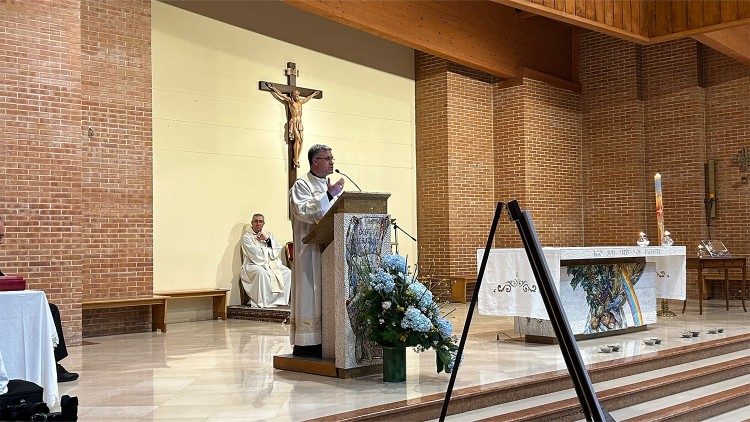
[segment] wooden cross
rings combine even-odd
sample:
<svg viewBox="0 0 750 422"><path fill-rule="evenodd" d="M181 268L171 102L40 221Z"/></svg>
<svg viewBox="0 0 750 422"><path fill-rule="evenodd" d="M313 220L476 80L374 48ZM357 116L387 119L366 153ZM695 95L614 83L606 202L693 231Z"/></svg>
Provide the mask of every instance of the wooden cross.
<svg viewBox="0 0 750 422"><path fill-rule="evenodd" d="M294 91L298 92L303 104L309 98L322 99L322 91L296 86L296 77L300 74L294 62L288 62L285 70L285 74L287 78L287 85L275 84L272 86L281 93L291 98ZM291 139L285 134L288 147L288 155L289 175L288 179L289 189L293 185L297 178L297 167L294 165L295 155L294 145L296 141ZM286 134L292 133L290 125L292 125L292 111L287 103L287 115ZM259 81L259 89L265 91L273 93L273 89L269 85L268 81Z"/></svg>

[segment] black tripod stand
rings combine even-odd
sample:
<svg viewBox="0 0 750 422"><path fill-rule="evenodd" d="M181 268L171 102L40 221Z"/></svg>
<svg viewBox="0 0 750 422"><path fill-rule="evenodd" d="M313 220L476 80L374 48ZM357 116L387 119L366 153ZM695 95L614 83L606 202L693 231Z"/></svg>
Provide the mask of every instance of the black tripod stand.
<svg viewBox="0 0 750 422"><path fill-rule="evenodd" d="M587 421L608 422L614 420L600 404L578 350L576 342L569 325L547 265L532 221L528 212L521 210L517 201L513 200L507 204L511 219L515 221L550 320L560 346L561 351L585 417ZM453 370L450 379L439 421L444 421L460 363L476 303L499 219L505 204L500 201L497 205L476 282L459 345Z"/></svg>

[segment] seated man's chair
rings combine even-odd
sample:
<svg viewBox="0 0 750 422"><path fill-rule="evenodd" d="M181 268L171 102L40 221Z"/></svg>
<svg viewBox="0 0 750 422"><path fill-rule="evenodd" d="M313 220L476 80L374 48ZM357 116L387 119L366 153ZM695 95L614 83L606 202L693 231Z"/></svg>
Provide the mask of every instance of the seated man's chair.
<svg viewBox="0 0 750 422"><path fill-rule="evenodd" d="M293 270L294 250L294 246L293 242L290 241L285 244L285 248L286 266Z"/></svg>
<svg viewBox="0 0 750 422"><path fill-rule="evenodd" d="M243 285L241 276L238 275L238 282L241 305L247 305L251 299L245 290ZM239 249L240 260L241 266L244 261L244 256L241 245Z"/></svg>

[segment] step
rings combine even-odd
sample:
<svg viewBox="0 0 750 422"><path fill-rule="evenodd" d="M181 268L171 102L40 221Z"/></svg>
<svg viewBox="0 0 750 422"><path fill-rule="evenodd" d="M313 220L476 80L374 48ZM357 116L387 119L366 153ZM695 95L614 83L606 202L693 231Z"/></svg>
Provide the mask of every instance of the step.
<svg viewBox="0 0 750 422"><path fill-rule="evenodd" d="M656 351L651 353L592 364L588 366L591 379L595 382L602 382L691 362L740 351L750 349L750 334L743 334L689 345ZM536 398L542 395L573 389L568 372L563 369L519 378L454 390L448 415L460 414L525 399ZM437 418L441 412L444 394L433 394L420 397L419 400L410 400L374 406L328 416L325 420L428 420Z"/></svg>
<svg viewBox="0 0 750 422"><path fill-rule="evenodd" d="M672 395L708 384L750 373L750 349L703 360L638 374L623 378L599 383L594 386L603 407L609 411L629 406L635 403ZM583 417L578 399L573 389L558 392L515 402L472 411L449 417L448 420L522 421L549 420L573 420Z"/></svg>
<svg viewBox="0 0 750 422"><path fill-rule="evenodd" d="M678 393L709 385L721 380L731 379L740 375L750 374L750 356L722 363L715 364L644 381L604 390L597 391L601 405L611 413L614 410L630 406L634 404L659 398L673 396ZM525 421L548 420L575 420L583 416L578 398L574 397L567 399L549 403L544 405L511 413L483 419L485 422L508 421L518 422Z"/></svg>
<svg viewBox="0 0 750 422"><path fill-rule="evenodd" d="M642 403L636 406L622 409L610 413L617 421L640 422L702 420L750 405L750 375L746 375L656 400Z"/></svg>
<svg viewBox="0 0 750 422"><path fill-rule="evenodd" d="M750 406L746 406L722 414L717 416L711 417L702 422L750 422Z"/></svg>
<svg viewBox="0 0 750 422"><path fill-rule="evenodd" d="M274 308L254 308L247 305L231 305L227 307L227 319L236 319L260 321L275 322L288 322L290 315L290 308L286 306Z"/></svg>

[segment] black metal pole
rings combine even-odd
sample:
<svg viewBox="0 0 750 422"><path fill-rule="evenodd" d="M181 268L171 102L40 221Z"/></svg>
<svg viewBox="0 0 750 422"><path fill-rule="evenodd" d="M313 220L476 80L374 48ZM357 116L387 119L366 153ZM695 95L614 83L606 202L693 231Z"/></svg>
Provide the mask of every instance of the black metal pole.
<svg viewBox="0 0 750 422"><path fill-rule="evenodd" d="M394 218L393 223L394 227L398 230L399 230L404 234L414 241L415 241L416 243L417 239L407 232L400 226L397 225Z"/></svg>
<svg viewBox="0 0 750 422"><path fill-rule="evenodd" d="M399 246L397 237L398 235L398 230L395 228L397 228L396 221L395 219L391 219L391 222L394 228L394 238L395 248L395 252L398 256L399 252Z"/></svg>
<svg viewBox="0 0 750 422"><path fill-rule="evenodd" d="M591 383L587 370L583 363L575 340L562 307L545 259L530 216L527 212L522 212L516 200L507 203L511 218L516 221L526 252L552 326L558 339L563 356L585 416L588 421L615 421L612 417L602 408Z"/></svg>
<svg viewBox="0 0 750 422"><path fill-rule="evenodd" d="M475 285L474 291L470 303L466 319L460 340L453 368L443 404L439 420L443 422L446 416L448 406L454 386L461 360L473 314L474 311L489 255L493 242L497 225L505 203L498 202L496 208L491 227L487 240L482 260Z"/></svg>

